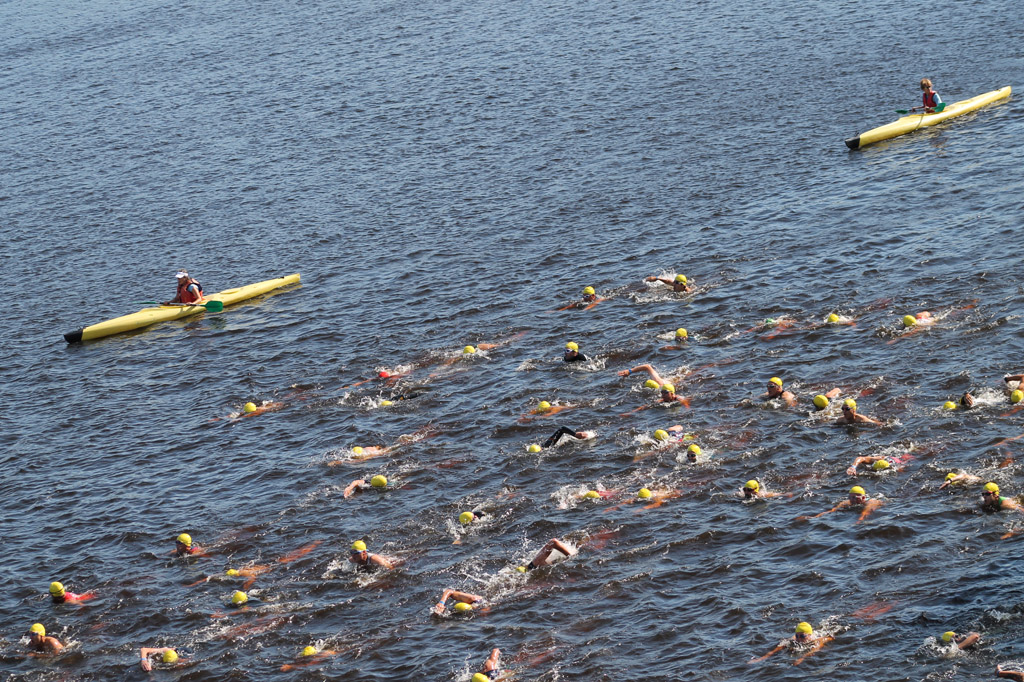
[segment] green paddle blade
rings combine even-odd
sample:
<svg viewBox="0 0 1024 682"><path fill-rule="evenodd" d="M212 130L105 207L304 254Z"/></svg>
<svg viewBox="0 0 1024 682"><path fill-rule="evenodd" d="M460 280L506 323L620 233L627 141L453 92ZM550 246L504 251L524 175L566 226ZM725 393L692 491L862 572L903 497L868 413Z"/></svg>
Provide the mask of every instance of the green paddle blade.
<svg viewBox="0 0 1024 682"><path fill-rule="evenodd" d="M224 306L223 302L214 300L203 304L206 308L208 312L220 312L223 310Z"/></svg>

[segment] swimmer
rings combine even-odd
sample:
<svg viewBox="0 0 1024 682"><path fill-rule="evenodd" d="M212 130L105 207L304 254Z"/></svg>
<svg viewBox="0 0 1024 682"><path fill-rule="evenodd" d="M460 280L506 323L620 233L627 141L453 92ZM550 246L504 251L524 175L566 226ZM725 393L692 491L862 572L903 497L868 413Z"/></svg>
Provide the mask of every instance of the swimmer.
<svg viewBox="0 0 1024 682"><path fill-rule="evenodd" d="M174 554L179 557L194 555L206 556L200 547L192 542L191 536L187 533L182 533L175 539L175 547Z"/></svg>
<svg viewBox="0 0 1024 682"><path fill-rule="evenodd" d="M343 495L346 499L357 493L373 490L384 491L388 490L388 479L384 476L379 474L372 477L369 483L363 479L358 479L351 482L344 490Z"/></svg>
<svg viewBox="0 0 1024 682"><path fill-rule="evenodd" d="M981 510L987 512L995 512L1003 510L1008 510L1023 511L1017 501L1011 498L999 495L1000 489L996 483L992 482L985 483L981 501Z"/></svg>
<svg viewBox="0 0 1024 682"><path fill-rule="evenodd" d="M946 631L941 637L942 642L947 643L955 643L960 650L966 649L976 645L980 642L981 637L979 633L975 632L971 632L964 634L958 634L953 631Z"/></svg>
<svg viewBox="0 0 1024 682"><path fill-rule="evenodd" d="M882 425L881 421L866 415L857 413L857 404L855 400L851 399L846 399L842 407L842 416L834 423L839 424L855 424L860 423L876 425Z"/></svg>
<svg viewBox="0 0 1024 682"><path fill-rule="evenodd" d="M878 472L886 470L893 466L897 466L899 470L903 470L901 465L913 458L908 454L904 455L886 457L882 456L860 456L855 459L850 467L845 471L849 476L857 476L857 467L863 464L871 465L872 470Z"/></svg>
<svg viewBox="0 0 1024 682"><path fill-rule="evenodd" d="M1015 670L1009 670L1005 669L998 663L995 670L995 676L1002 678L1012 679L1018 682L1024 682L1024 672Z"/></svg>
<svg viewBox="0 0 1024 682"><path fill-rule="evenodd" d="M521 423L529 422L534 418L544 418L552 416L566 410L573 409L577 406L567 404L565 405L552 405L549 401L543 400L538 403L536 408L528 413L520 417L518 421Z"/></svg>
<svg viewBox="0 0 1024 682"><path fill-rule="evenodd" d="M797 518L803 520L816 518L844 509L851 509L859 506L862 510L856 523L860 523L873 511L885 503L879 499L869 499L864 488L860 486L855 486L850 489L847 499L840 502L832 508L826 511L813 516L807 517L803 516Z"/></svg>
<svg viewBox="0 0 1024 682"><path fill-rule="evenodd" d="M567 557L573 556L576 553L557 538L553 538L547 542L532 560L524 567L518 567L521 572L531 571L546 565L550 565L549 560L551 553L556 550Z"/></svg>
<svg viewBox="0 0 1024 682"><path fill-rule="evenodd" d="M767 491L756 479L751 479L746 482L742 488L738 491L737 495L742 497L746 500L759 499L764 499L782 496L782 493L772 492Z"/></svg>
<svg viewBox="0 0 1024 682"><path fill-rule="evenodd" d="M484 518L489 514L485 510L476 509L475 510L462 512L459 516L460 524L464 526L469 525Z"/></svg>
<svg viewBox="0 0 1024 682"><path fill-rule="evenodd" d="M95 597L95 593L88 592L82 594L78 594L66 591L63 584L55 581L50 583L49 592L53 603L57 604L62 603L77 603L91 599Z"/></svg>
<svg viewBox="0 0 1024 682"><path fill-rule="evenodd" d="M917 326L930 326L935 324L937 320L932 315L929 311L922 311L913 316L909 315L905 315L902 319L904 327L909 328Z"/></svg>
<svg viewBox="0 0 1024 682"><path fill-rule="evenodd" d="M567 363L584 362L588 361L588 358L583 353L579 352L579 345L575 342L569 341L571 342L566 343L565 350L563 357L563 361Z"/></svg>
<svg viewBox="0 0 1024 682"><path fill-rule="evenodd" d="M812 403L814 406L816 411L822 411L828 408L831 400L837 397L841 394L841 390L837 387L824 394L818 394L812 399Z"/></svg>
<svg viewBox="0 0 1024 682"><path fill-rule="evenodd" d="M433 612L439 616L445 613L447 600L452 597L456 602L454 609L457 612L471 611L474 604L478 604L486 599L482 596L450 589L445 589L442 594L441 598L433 608Z"/></svg>
<svg viewBox="0 0 1024 682"><path fill-rule="evenodd" d="M495 647L488 658L485 662L480 672L474 674L470 682L488 682L499 677L503 673L499 666L500 650Z"/></svg>
<svg viewBox="0 0 1024 682"><path fill-rule="evenodd" d="M394 568L395 564L394 560L381 555L368 553L366 544L361 540L357 540L351 547L350 555L348 561L356 566L356 570L360 572L372 572L379 569L388 570Z"/></svg>
<svg viewBox="0 0 1024 682"><path fill-rule="evenodd" d="M970 409L975 405L976 401L975 397L968 391L963 394L959 400L959 404L966 409Z"/></svg>
<svg viewBox="0 0 1024 682"><path fill-rule="evenodd" d="M619 376L628 376L634 372L643 371L648 373L655 382L659 385L661 393L660 402L665 403L673 403L677 402L689 406L689 399L676 395L674 385L665 380L650 364L644 364L631 368L617 372Z"/></svg>
<svg viewBox="0 0 1024 682"><path fill-rule="evenodd" d="M980 484L983 479L960 470L960 472L949 472L946 476L944 481L939 487L940 490L948 486L961 485L973 485Z"/></svg>
<svg viewBox="0 0 1024 682"><path fill-rule="evenodd" d="M563 438L566 437L576 440L588 440L594 438L594 433L590 431L576 431L562 426L539 447L544 448L549 448L559 445Z"/></svg>
<svg viewBox="0 0 1024 682"><path fill-rule="evenodd" d="M557 309L557 311L563 311L572 308L581 308L585 310L590 310L599 303L608 299L598 297L593 286L586 286L582 292L582 297L580 301L576 301Z"/></svg>
<svg viewBox="0 0 1024 682"><path fill-rule="evenodd" d="M152 665L151 658L160 655L162 663L169 664L173 664L177 663L181 660L177 652L174 648L166 647L158 648L140 648L140 665L144 671L152 671Z"/></svg>
<svg viewBox="0 0 1024 682"><path fill-rule="evenodd" d="M55 637L46 635L46 631L43 625L39 623L33 624L28 632L29 640L29 646L33 651L38 653L53 654L59 653L65 646Z"/></svg>
<svg viewBox="0 0 1024 682"><path fill-rule="evenodd" d="M354 461L362 461L392 453L409 444L435 436L439 431L429 423L411 434L401 434L393 445L387 446L356 446L350 449L351 456L347 459L338 459L327 462L327 466L334 467L350 463Z"/></svg>
<svg viewBox="0 0 1024 682"><path fill-rule="evenodd" d="M685 346L679 344L683 344L688 341L688 331L684 328L675 329L674 338L676 345L668 345L661 347L661 350L682 350Z"/></svg>
<svg viewBox="0 0 1024 682"><path fill-rule="evenodd" d="M776 647L765 655L749 660L748 665L765 660L785 648L811 648L796 662L798 663L808 656L821 648L830 641L833 637L816 633L808 622L800 622L795 629L795 633L792 637L780 641Z"/></svg>
<svg viewBox="0 0 1024 682"><path fill-rule="evenodd" d="M783 389L783 382L781 378L777 377L772 377L767 384L767 392L761 395L761 399L768 400L778 398L782 399L788 406L793 407L796 403L796 398L792 392Z"/></svg>
<svg viewBox="0 0 1024 682"><path fill-rule="evenodd" d="M697 463L698 459L704 453L698 444L690 444L687 448L686 454L686 458L688 462L692 464Z"/></svg>
<svg viewBox="0 0 1024 682"><path fill-rule="evenodd" d="M651 282L660 282L672 287L673 291L677 293L683 292L685 293L692 292L694 288L690 283L687 277L682 274L677 274L673 279L663 278L655 276L646 276L644 281Z"/></svg>

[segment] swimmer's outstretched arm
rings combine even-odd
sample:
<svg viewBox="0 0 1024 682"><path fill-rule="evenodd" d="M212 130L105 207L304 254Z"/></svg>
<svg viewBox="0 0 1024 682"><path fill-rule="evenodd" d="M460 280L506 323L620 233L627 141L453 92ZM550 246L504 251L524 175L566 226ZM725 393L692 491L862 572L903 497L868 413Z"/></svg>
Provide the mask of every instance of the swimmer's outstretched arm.
<svg viewBox="0 0 1024 682"><path fill-rule="evenodd" d="M1011 679L1020 682L1024 682L1024 672L1013 670L1006 670L1002 668L1002 666L997 664L995 674L997 677Z"/></svg>
<svg viewBox="0 0 1024 682"><path fill-rule="evenodd" d="M864 520L869 514L879 507L884 505L883 500L871 499L866 502L862 511L856 523L858 524Z"/></svg>
<svg viewBox="0 0 1024 682"><path fill-rule="evenodd" d="M345 489L343 493L343 497L347 499L354 493L356 489L367 484L364 479L358 479L351 482Z"/></svg>
<svg viewBox="0 0 1024 682"><path fill-rule="evenodd" d="M857 467L862 464L870 464L879 459L881 457L871 456L860 456L855 459L851 465L846 471L847 474L852 476L856 474Z"/></svg>
<svg viewBox="0 0 1024 682"><path fill-rule="evenodd" d="M438 613L443 613L448 598L453 598L457 601L471 604L484 600L483 596L473 594L450 589L445 589L442 594L441 598L437 603L434 610Z"/></svg>
<svg viewBox="0 0 1024 682"><path fill-rule="evenodd" d="M1009 375L1004 376L1004 382L1016 381L1019 382L1024 381L1024 374L1015 374Z"/></svg>
<svg viewBox="0 0 1024 682"><path fill-rule="evenodd" d="M572 556L573 552L557 538L553 538L547 542L534 558L532 561L533 565L538 568L547 564L547 561L552 551L557 550L567 557Z"/></svg>
<svg viewBox="0 0 1024 682"><path fill-rule="evenodd" d="M649 364L642 364L635 367L618 372L619 376L627 376L634 372L644 371L648 373L652 378L656 382L660 385L667 383L655 369Z"/></svg>
<svg viewBox="0 0 1024 682"><path fill-rule="evenodd" d="M485 662L483 668L483 673L488 673L493 670L497 670L499 666L500 649L494 648L488 658Z"/></svg>
<svg viewBox="0 0 1024 682"><path fill-rule="evenodd" d="M843 500L834 507L828 510L812 516L797 517L803 519L809 519L818 518L827 514L832 513L844 508L849 507L851 503L847 500Z"/></svg>
<svg viewBox="0 0 1024 682"><path fill-rule="evenodd" d="M160 655L167 651L174 651L174 649L169 647L163 647L159 648L140 648L140 664L144 671L151 671L152 667L149 657L155 655Z"/></svg>

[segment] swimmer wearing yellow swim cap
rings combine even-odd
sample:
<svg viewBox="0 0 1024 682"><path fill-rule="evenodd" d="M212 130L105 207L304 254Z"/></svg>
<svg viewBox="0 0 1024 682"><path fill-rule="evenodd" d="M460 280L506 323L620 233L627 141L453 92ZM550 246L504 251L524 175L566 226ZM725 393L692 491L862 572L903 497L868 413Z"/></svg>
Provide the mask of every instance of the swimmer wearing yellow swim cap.
<svg viewBox="0 0 1024 682"><path fill-rule="evenodd" d="M673 291L677 293L684 292L691 292L693 287L685 274L676 274L672 279L653 276L647 276L644 281L653 282L657 281L672 287Z"/></svg>
<svg viewBox="0 0 1024 682"><path fill-rule="evenodd" d="M881 425L880 421L874 418L861 414L857 413L857 404L855 400L851 399L846 399L843 404L842 409L842 416L837 420L836 424L855 424L859 423L877 425Z"/></svg>
<svg viewBox="0 0 1024 682"><path fill-rule="evenodd" d="M475 673L471 679L471 682L491 682L491 680L499 678L502 674L499 665L500 649L494 648L482 668L482 672Z"/></svg>
<svg viewBox="0 0 1024 682"><path fill-rule="evenodd" d="M258 409L254 402L247 402L243 407L244 413L249 414L254 412Z"/></svg>
<svg viewBox="0 0 1024 682"><path fill-rule="evenodd" d="M455 604L453 610L458 613L466 613L472 611L475 604L483 602L485 598L483 596L451 589L445 589L440 599L435 605L433 609L434 613L440 615L444 613L447 601L451 598L455 600Z"/></svg>
<svg viewBox="0 0 1024 682"><path fill-rule="evenodd" d="M175 556L185 556L195 554L201 551L197 545L194 545L191 536L187 533L182 533L175 539Z"/></svg>
<svg viewBox="0 0 1024 682"><path fill-rule="evenodd" d="M593 286L586 286L583 290L583 294L582 301L585 303L591 303L597 300L596 292Z"/></svg>
<svg viewBox="0 0 1024 682"><path fill-rule="evenodd" d="M1003 510L1020 510L1021 508L1017 501L1009 497L1000 496L1000 487L994 482L986 483L982 494L981 509L986 512L993 512Z"/></svg>
<svg viewBox="0 0 1024 682"><path fill-rule="evenodd" d="M169 665L173 665L179 662L179 655L175 649L168 647L161 647L159 648L144 648L140 649L140 664L144 671L152 671L151 657L159 656L162 663Z"/></svg>
<svg viewBox="0 0 1024 682"><path fill-rule="evenodd" d="M796 398L793 393L783 388L783 382L781 378L777 377L772 377L767 384L766 393L762 394L761 398L766 400L777 399L783 400L790 408L796 404Z"/></svg>
<svg viewBox="0 0 1024 682"><path fill-rule="evenodd" d="M378 570L388 570L393 568L395 564L392 559L376 554L372 554L367 551L367 546L365 542L361 540L357 540L352 544L349 556L348 561L353 564L358 572L372 572Z"/></svg>
<svg viewBox="0 0 1024 682"><path fill-rule="evenodd" d="M29 642L28 646L34 651L44 653L55 654L61 651L65 647L57 638L47 635L45 627L40 623L34 623L30 628L28 632Z"/></svg>
<svg viewBox="0 0 1024 682"><path fill-rule="evenodd" d="M563 357L563 361L567 363L584 362L588 360L587 356L580 352L579 351L579 345L575 342L568 342L565 347L565 351Z"/></svg>
<svg viewBox="0 0 1024 682"><path fill-rule="evenodd" d="M975 632L971 632L960 635L953 631L947 631L941 635L942 642L948 644L955 644L961 650L977 645L981 638L979 633Z"/></svg>

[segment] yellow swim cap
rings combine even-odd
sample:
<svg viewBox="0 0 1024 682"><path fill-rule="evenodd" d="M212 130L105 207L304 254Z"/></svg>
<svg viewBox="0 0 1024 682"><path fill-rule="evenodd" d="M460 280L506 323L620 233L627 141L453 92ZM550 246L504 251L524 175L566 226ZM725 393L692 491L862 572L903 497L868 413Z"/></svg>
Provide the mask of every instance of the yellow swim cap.
<svg viewBox="0 0 1024 682"><path fill-rule="evenodd" d="M191 546L192 542L192 539L190 535L186 533L181 533L176 539L176 541L187 546Z"/></svg>
<svg viewBox="0 0 1024 682"><path fill-rule="evenodd" d="M536 444L532 444L527 447L528 452L532 453L536 453L541 451L541 449L540 445Z"/></svg>
<svg viewBox="0 0 1024 682"><path fill-rule="evenodd" d="M781 378L777 377L772 377L769 381L769 383L773 383L780 387L784 386L783 385L783 382Z"/></svg>
<svg viewBox="0 0 1024 682"><path fill-rule="evenodd" d="M61 582L54 581L50 584L49 588L49 592L51 595L59 597L65 595L65 588Z"/></svg>
<svg viewBox="0 0 1024 682"><path fill-rule="evenodd" d="M547 401L541 401L539 403L537 409L538 412L543 412L548 410L551 408L551 404Z"/></svg>
<svg viewBox="0 0 1024 682"><path fill-rule="evenodd" d="M669 383L665 383L660 386L661 391L675 394L675 390L674 385Z"/></svg>
<svg viewBox="0 0 1024 682"><path fill-rule="evenodd" d="M1010 395L1010 401L1015 404L1024 400L1024 392L1019 389L1015 389Z"/></svg>
<svg viewBox="0 0 1024 682"><path fill-rule="evenodd" d="M473 354L477 352L477 350L474 346L470 345L468 345L464 347L463 352L465 354Z"/></svg>
<svg viewBox="0 0 1024 682"><path fill-rule="evenodd" d="M176 663L179 659L178 654L172 648L163 652L162 657L162 662L168 664L172 664Z"/></svg>
<svg viewBox="0 0 1024 682"><path fill-rule="evenodd" d="M890 463L884 459L879 459L872 464L872 468L877 471L885 470L891 467Z"/></svg>
<svg viewBox="0 0 1024 682"><path fill-rule="evenodd" d="M588 490L583 496L584 498L589 499L598 499L600 496L598 492L594 490Z"/></svg>
<svg viewBox="0 0 1024 682"><path fill-rule="evenodd" d="M393 402L389 400L382 400L380 404L380 406L385 407L393 405Z"/></svg>
<svg viewBox="0 0 1024 682"><path fill-rule="evenodd" d="M594 295L595 293L595 289L591 286L586 286L583 290L583 294L586 295Z"/></svg>
<svg viewBox="0 0 1024 682"><path fill-rule="evenodd" d="M954 472L949 472L946 476L945 480L950 480L956 477L957 474Z"/></svg>
<svg viewBox="0 0 1024 682"><path fill-rule="evenodd" d="M565 346L566 350L577 351L579 350L579 345L575 342L569 341Z"/></svg>
<svg viewBox="0 0 1024 682"><path fill-rule="evenodd" d="M807 622L800 622L795 629L796 634L812 634L813 630L812 626Z"/></svg>
<svg viewBox="0 0 1024 682"><path fill-rule="evenodd" d="M356 540L351 546L351 550L355 552L359 552L366 551L367 547L364 541L360 540Z"/></svg>
<svg viewBox="0 0 1024 682"><path fill-rule="evenodd" d="M385 476L377 474L371 478L371 486L378 489L386 487L388 482Z"/></svg>
<svg viewBox="0 0 1024 682"><path fill-rule="evenodd" d="M744 486L745 489L749 489L755 491L759 491L760 485L757 480L750 479L746 482Z"/></svg>
<svg viewBox="0 0 1024 682"><path fill-rule="evenodd" d="M678 328L675 333L675 337L684 339L688 338L688 331L684 328Z"/></svg>
<svg viewBox="0 0 1024 682"><path fill-rule="evenodd" d="M824 394L818 394L813 399L813 403L816 408L820 410L825 409L829 404L829 400Z"/></svg>
<svg viewBox="0 0 1024 682"><path fill-rule="evenodd" d="M643 499L647 499L651 498L652 494L650 490L646 488L641 488L638 493L638 498Z"/></svg>
<svg viewBox="0 0 1024 682"><path fill-rule="evenodd" d="M471 604L464 602L456 602L453 608L454 612L462 613L473 610L473 606Z"/></svg>
<svg viewBox="0 0 1024 682"><path fill-rule="evenodd" d="M987 492L994 493L998 493L1000 490L999 486L993 482L989 482L985 484L984 489Z"/></svg>
<svg viewBox="0 0 1024 682"><path fill-rule="evenodd" d="M652 389L659 389L659 384L652 379L645 380L644 387Z"/></svg>
<svg viewBox="0 0 1024 682"><path fill-rule="evenodd" d="M491 678L486 675L482 673L475 673L471 679L471 682L490 682Z"/></svg>
<svg viewBox="0 0 1024 682"><path fill-rule="evenodd" d="M225 574L228 576L232 577L236 577L240 576L240 572L236 569L232 568L226 570Z"/></svg>
<svg viewBox="0 0 1024 682"><path fill-rule="evenodd" d="M701 449L697 444L692 444L687 448L688 452L698 456L703 453Z"/></svg>
<svg viewBox="0 0 1024 682"><path fill-rule="evenodd" d="M839 321L839 317L836 313L832 313L828 315L827 321L830 323L834 323Z"/></svg>
<svg viewBox="0 0 1024 682"><path fill-rule="evenodd" d="M666 441L670 438L668 432L662 429L658 429L653 434L655 439L659 441Z"/></svg>
<svg viewBox="0 0 1024 682"><path fill-rule="evenodd" d="M847 399L844 401L844 405L852 410L856 410L857 408L857 404L855 400L853 399Z"/></svg>
<svg viewBox="0 0 1024 682"><path fill-rule="evenodd" d="M864 488L860 486L854 486L848 491L852 494L861 495L866 495L866 492Z"/></svg>
<svg viewBox="0 0 1024 682"><path fill-rule="evenodd" d="M909 314L904 316L902 320L905 327L912 327L917 324L917 319L913 316Z"/></svg>
<svg viewBox="0 0 1024 682"><path fill-rule="evenodd" d="M943 403L943 408L947 410L953 410L957 409L957 404L951 401L947 401Z"/></svg>
<svg viewBox="0 0 1024 682"><path fill-rule="evenodd" d="M232 605L239 605L244 604L248 601L248 597L246 593L242 591L236 591L232 594L231 601Z"/></svg>
<svg viewBox="0 0 1024 682"><path fill-rule="evenodd" d="M317 652L316 648L312 646L307 646L301 651L301 656L305 657L314 656Z"/></svg>
<svg viewBox="0 0 1024 682"><path fill-rule="evenodd" d="M364 450L364 448L360 446L356 446L352 448L353 455L354 454L359 455L363 454Z"/></svg>
<svg viewBox="0 0 1024 682"><path fill-rule="evenodd" d="M43 625L39 623L36 623L31 626L29 631L31 634L35 634L41 637L45 637L46 633L45 629Z"/></svg>
<svg viewBox="0 0 1024 682"><path fill-rule="evenodd" d="M687 284L687 280L688 281L686 276L682 274L677 274L674 279L674 282L678 283Z"/></svg>
<svg viewBox="0 0 1024 682"><path fill-rule="evenodd" d="M459 520L462 525L467 525L473 522L475 515L470 511L465 511L460 514Z"/></svg>
<svg viewBox="0 0 1024 682"><path fill-rule="evenodd" d="M253 402L247 402L242 409L246 413L251 413L256 411L257 407Z"/></svg>
<svg viewBox="0 0 1024 682"><path fill-rule="evenodd" d="M525 566L517 566L516 569L518 572L525 573L527 570Z"/></svg>
<svg viewBox="0 0 1024 682"><path fill-rule="evenodd" d="M955 632L951 631L946 631L941 637L943 642L948 643L952 641L955 636Z"/></svg>

